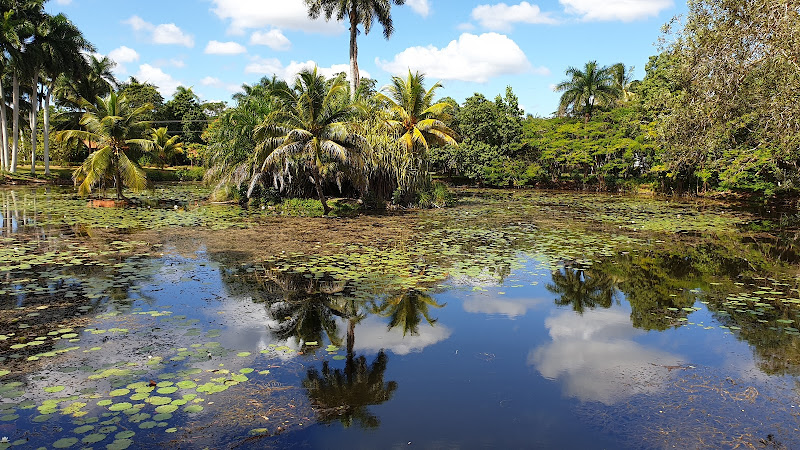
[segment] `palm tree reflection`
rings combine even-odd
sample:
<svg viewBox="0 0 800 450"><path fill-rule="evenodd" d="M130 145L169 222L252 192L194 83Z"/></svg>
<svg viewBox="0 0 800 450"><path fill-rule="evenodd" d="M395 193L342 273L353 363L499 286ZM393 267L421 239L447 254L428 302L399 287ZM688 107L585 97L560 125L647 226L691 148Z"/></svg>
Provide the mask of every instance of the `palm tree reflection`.
<svg viewBox="0 0 800 450"><path fill-rule="evenodd" d="M383 317L391 318L387 327L390 329L397 327L403 328L403 337L410 333L412 336L419 335L419 326L423 317L424 317L427 323L433 326L437 319L431 318L429 314L429 307L442 308L447 304L439 304L429 295L415 289L411 289L403 293L390 297L385 300L378 306L373 311Z"/></svg>
<svg viewBox="0 0 800 450"><path fill-rule="evenodd" d="M608 308L617 300L617 293L613 279L603 272L579 267L567 266L552 273L552 283L546 285L547 290L555 294L560 294L559 298L555 299L556 305L561 306L572 305L573 311L582 314L586 308L592 309L597 307Z"/></svg>

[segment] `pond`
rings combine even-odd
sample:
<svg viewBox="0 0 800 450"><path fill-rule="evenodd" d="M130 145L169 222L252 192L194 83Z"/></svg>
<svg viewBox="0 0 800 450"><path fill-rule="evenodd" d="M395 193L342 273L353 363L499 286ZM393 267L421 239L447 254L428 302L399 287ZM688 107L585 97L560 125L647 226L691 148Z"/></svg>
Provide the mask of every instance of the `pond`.
<svg viewBox="0 0 800 450"><path fill-rule="evenodd" d="M800 447L800 298L795 215L775 213L765 216L723 203L567 193L464 190L455 208L336 218L301 218L278 215L273 209L208 204L204 187L167 185L141 196L133 208L94 208L70 192L54 188L0 189L0 448L391 448L533 448Z"/></svg>

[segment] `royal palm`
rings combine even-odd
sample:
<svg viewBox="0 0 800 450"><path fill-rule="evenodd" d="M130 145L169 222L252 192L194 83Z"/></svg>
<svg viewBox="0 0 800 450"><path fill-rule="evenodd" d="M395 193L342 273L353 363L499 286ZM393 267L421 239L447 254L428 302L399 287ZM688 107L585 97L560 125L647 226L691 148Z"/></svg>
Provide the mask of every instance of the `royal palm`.
<svg viewBox="0 0 800 450"><path fill-rule="evenodd" d="M586 63L583 70L573 67L567 68L566 75L571 78L558 84L555 90L563 93L560 100L559 114L563 115L570 111L573 115L583 114L585 124L591 119L595 106L610 104L619 97L620 93L615 87L612 71L609 67L598 67L596 61Z"/></svg>

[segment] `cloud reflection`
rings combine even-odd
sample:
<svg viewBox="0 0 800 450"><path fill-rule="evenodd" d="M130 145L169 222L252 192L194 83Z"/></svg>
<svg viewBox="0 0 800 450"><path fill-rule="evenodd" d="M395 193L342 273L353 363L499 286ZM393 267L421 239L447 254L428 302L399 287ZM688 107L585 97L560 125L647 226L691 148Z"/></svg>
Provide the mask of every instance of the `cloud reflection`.
<svg viewBox="0 0 800 450"><path fill-rule="evenodd" d="M553 342L531 350L528 356L528 364L534 366L544 378L561 381L565 395L585 401L597 401L610 405L637 394L650 394L660 391L670 372L665 366L679 365L681 357L667 352L649 348L635 342L633 338L643 332L632 327L627 311L619 310L589 310L581 316L568 311L563 311L544 320Z"/></svg>
<svg viewBox="0 0 800 450"><path fill-rule="evenodd" d="M382 349L390 350L395 354L402 355L421 351L426 347L445 340L450 337L452 331L446 327L438 324L431 326L423 323L419 328L417 335L408 334L404 337L402 328L398 327L387 330L387 323L380 318L372 316L365 319L356 326L355 334L356 338L355 351L367 351L376 352Z"/></svg>

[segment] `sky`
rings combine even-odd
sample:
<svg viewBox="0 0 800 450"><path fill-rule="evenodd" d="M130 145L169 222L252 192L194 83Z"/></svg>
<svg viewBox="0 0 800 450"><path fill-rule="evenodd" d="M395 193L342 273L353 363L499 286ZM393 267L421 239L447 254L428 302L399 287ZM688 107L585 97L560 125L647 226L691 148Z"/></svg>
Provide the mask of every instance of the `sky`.
<svg viewBox="0 0 800 450"><path fill-rule="evenodd" d="M389 40L384 39L381 25L376 20L369 35L358 35L360 75L376 79L379 87L386 85L393 76L418 71L426 75L426 87L441 81L438 98L449 96L460 102L477 92L492 100L510 85L526 113L548 117L557 109L560 94L552 88L566 79L565 72L569 66L580 67L593 60L604 66L620 62L634 67L634 79L642 79L648 58L658 53L657 43L663 24L686 11L685 0L541 0L494 3L490 0L406 0L405 5L392 7L394 31ZM308 19L303 0L50 0L46 6L49 13L65 13L94 45L98 53L117 62L114 73L121 82L132 76L157 86L165 99L170 99L179 85L190 87L204 101L224 101L232 105L231 95L241 90L242 84L256 84L262 77L276 75L291 81L302 68L318 66L324 75L349 71L349 35L344 22Z"/></svg>

